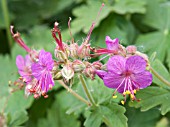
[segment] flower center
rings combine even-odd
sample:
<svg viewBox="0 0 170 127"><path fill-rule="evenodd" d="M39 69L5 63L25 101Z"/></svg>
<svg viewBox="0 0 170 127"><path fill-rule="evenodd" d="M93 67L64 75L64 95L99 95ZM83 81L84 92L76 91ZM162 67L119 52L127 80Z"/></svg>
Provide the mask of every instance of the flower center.
<svg viewBox="0 0 170 127"><path fill-rule="evenodd" d="M125 70L127 71L123 72L123 74L125 77L129 77L132 73L131 71Z"/></svg>

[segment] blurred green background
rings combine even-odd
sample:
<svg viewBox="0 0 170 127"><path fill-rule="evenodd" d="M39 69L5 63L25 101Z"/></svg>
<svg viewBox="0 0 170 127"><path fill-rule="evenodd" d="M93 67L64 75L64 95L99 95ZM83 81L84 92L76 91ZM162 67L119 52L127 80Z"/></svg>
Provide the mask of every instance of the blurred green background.
<svg viewBox="0 0 170 127"><path fill-rule="evenodd" d="M4 125L11 127L17 126L36 127L77 127L84 126L84 123L89 113L83 104L70 95L69 93L59 86L57 82L55 87L49 94L49 98L47 99L41 98L35 101L32 97L24 98L24 90L11 94L10 90L14 88L9 87L8 82L9 80L13 82L18 78L15 62L15 57L19 54L24 55L27 53L17 45L15 43L10 33L10 25L15 25L15 31L19 31L26 44L35 49L44 49L52 53L54 52L55 44L51 34L51 30L55 21L57 21L62 32L63 41L66 42L71 40L69 33L67 24L70 16L72 18L71 27L75 40L79 43L85 38L93 21L95 20L102 3L106 3L97 21L90 41L93 46L105 47L105 36L107 35L113 38L117 37L120 39L120 43L125 46L133 44L137 46L138 50L149 55L150 56L153 52L157 53L156 58L158 58L164 68L169 72L170 68L170 0L0 0L0 127ZM129 127L169 127L170 113L165 115L161 115L158 107L155 107L145 112L142 112L138 109L132 108L125 104L126 110L125 116L129 119L123 121L123 123L118 126L123 127L129 125ZM79 88L74 89L81 93ZM106 126L105 124L101 124L101 126ZM98 81L102 84L101 80ZM79 84L77 81L75 84ZM89 126L86 123L85 126Z"/></svg>

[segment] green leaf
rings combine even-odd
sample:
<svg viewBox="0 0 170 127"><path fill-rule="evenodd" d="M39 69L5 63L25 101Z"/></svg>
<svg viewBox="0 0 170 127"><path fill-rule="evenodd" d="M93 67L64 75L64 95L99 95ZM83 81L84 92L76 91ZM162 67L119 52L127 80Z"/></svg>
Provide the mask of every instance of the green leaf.
<svg viewBox="0 0 170 127"><path fill-rule="evenodd" d="M87 5L82 5L73 10L73 15L77 18L72 22L71 26L72 24L72 30L73 34L74 34L82 30L83 30L84 33L88 33L89 29L90 31L90 26L91 26L93 21L95 20L97 15L98 15L98 13L102 4L101 2L92 1L88 1ZM99 25L100 21L104 19L104 18L108 16L109 12L111 11L109 7L104 7L100 14L100 16L98 16L95 26L96 28Z"/></svg>
<svg viewBox="0 0 170 127"><path fill-rule="evenodd" d="M113 9L116 13L120 14L135 13L142 13L142 14L146 12L146 11L145 7L146 3L145 1L128 0L116 0L115 2L115 6L114 4Z"/></svg>
<svg viewBox="0 0 170 127"><path fill-rule="evenodd" d="M145 49L145 51L151 54L151 53L156 51L157 53L157 57L162 61L164 60L168 53L170 49L167 47L170 47L170 42L169 44L170 36L170 22L169 24L170 16L170 8L168 4L164 5L157 5L159 4L155 1L150 1L148 5L149 6L153 6L153 8L148 8L152 10L148 10L148 11L145 18L144 19L144 23L148 25L157 29L159 30L155 32L151 32L147 34L140 35L138 39L137 40L137 44L139 45L143 45ZM156 4L155 6L151 4ZM155 20L156 19L158 20ZM165 20L162 20L163 19Z"/></svg>
<svg viewBox="0 0 170 127"><path fill-rule="evenodd" d="M110 103L109 105L104 105L97 107L97 109L91 113L87 119L84 124L87 127L91 127L89 126L95 127L99 127L101 123L101 117L102 119L102 120L107 126L112 127L127 127L127 119L125 115L124 116L125 110L125 108L121 106L114 103ZM98 120L94 122L92 119L94 119L97 118Z"/></svg>
<svg viewBox="0 0 170 127"><path fill-rule="evenodd" d="M23 110L24 111L16 111L14 115L16 117L12 117L12 118L8 126L11 127L17 127L22 124L28 120L27 112Z"/></svg>
<svg viewBox="0 0 170 127"><path fill-rule="evenodd" d="M80 125L79 121L77 120L77 116L73 115L74 114L70 115L69 115L65 113L66 111L66 107L68 106L67 104L68 99L62 97L64 96L62 95L67 94L65 90L64 92L61 93L56 95L56 99L55 99L53 104L48 110L47 114L47 118L41 118L38 122L38 127L48 127L46 126L54 127L58 126L63 127L79 127ZM66 104L67 106L65 106Z"/></svg>
<svg viewBox="0 0 170 127"><path fill-rule="evenodd" d="M118 102L123 99L123 96L120 94L116 94L118 97L115 99L112 98L112 95L114 91L114 89L112 89L108 88L104 85L103 80L102 80L96 76L95 80L91 81L93 80L87 80L87 82L88 88L90 92L95 100L96 104L99 105L105 103L110 103L111 101Z"/></svg>
<svg viewBox="0 0 170 127"><path fill-rule="evenodd" d="M13 14L14 18L14 22L17 28L22 28L26 29L33 25L38 24L40 24L42 21L43 20L47 19L57 14L72 4L73 4L74 0L68 0L64 2L61 0L47 0L49 1L43 0L35 0L37 1L31 0L27 1L19 0L13 0L9 2L9 9L12 14Z"/></svg>
<svg viewBox="0 0 170 127"><path fill-rule="evenodd" d="M120 42L120 43L127 44L128 40L127 39L127 33L123 30L121 28L119 24L118 26L118 22L124 22L122 18L120 20L119 17L116 16L112 14L113 15L109 15L106 19L102 21L100 27L95 30L94 31L95 37L95 41L92 42L92 45L103 47L106 47L105 38L106 36L110 36L112 39L117 38L119 38Z"/></svg>
<svg viewBox="0 0 170 127"><path fill-rule="evenodd" d="M168 81L170 82L170 78L169 80L170 75L168 71L161 61L157 59L155 61L151 63L152 68L162 77ZM168 89L169 87L161 81L154 75L153 76L153 82L160 86Z"/></svg>
<svg viewBox="0 0 170 127"><path fill-rule="evenodd" d="M167 118L165 117L164 117L159 121L157 122L156 127L168 127L169 122Z"/></svg>
<svg viewBox="0 0 170 127"><path fill-rule="evenodd" d="M141 111L146 111L154 107L159 106L160 106L160 110L162 115L164 115L168 112L170 111L170 106L169 108L170 102L170 91L159 87L155 87L151 86L152 87L149 87L139 91L136 96L136 97L141 99L141 101L139 102L129 102L130 106L136 107L138 107L136 108L141 107Z"/></svg>
<svg viewBox="0 0 170 127"><path fill-rule="evenodd" d="M127 107L126 108L126 115L128 119L128 126L131 127L155 127L157 121L160 116L160 113L158 109L153 109L143 112L142 112L138 109Z"/></svg>
<svg viewBox="0 0 170 127"><path fill-rule="evenodd" d="M101 116L100 111L97 111L100 109L98 109L94 111L89 115L89 118L88 116L85 122L84 121L84 126L87 127L100 127L100 126L102 122L102 114Z"/></svg>
<svg viewBox="0 0 170 127"><path fill-rule="evenodd" d="M170 29L170 22L169 24L170 18L170 6L167 2L167 5L164 1L164 3L159 0L146 0L147 4L147 12L145 16L144 17L143 22L147 25L152 27L163 31L167 29Z"/></svg>

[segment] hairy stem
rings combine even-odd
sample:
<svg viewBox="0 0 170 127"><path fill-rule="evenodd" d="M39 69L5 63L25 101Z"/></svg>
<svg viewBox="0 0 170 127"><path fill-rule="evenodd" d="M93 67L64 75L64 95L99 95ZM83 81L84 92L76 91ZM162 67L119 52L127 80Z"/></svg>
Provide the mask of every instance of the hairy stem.
<svg viewBox="0 0 170 127"><path fill-rule="evenodd" d="M96 106L96 105L93 98L92 97L89 91L88 90L87 85L82 75L79 75L79 78L82 84L82 85L87 97L92 105L95 106Z"/></svg>
<svg viewBox="0 0 170 127"><path fill-rule="evenodd" d="M170 86L170 82L169 82L158 73L151 67L150 68L151 70L154 75L161 81L168 86Z"/></svg>
<svg viewBox="0 0 170 127"><path fill-rule="evenodd" d="M74 96L79 99L79 100L83 102L89 106L91 106L91 103L86 100L78 94L71 89L66 85L65 85L63 81L59 80L58 82L66 89Z"/></svg>
<svg viewBox="0 0 170 127"><path fill-rule="evenodd" d="M7 0L2 0L1 2L3 14L5 23L6 31L7 36L10 49L12 46L12 40L10 30L10 22L8 8L7 4Z"/></svg>

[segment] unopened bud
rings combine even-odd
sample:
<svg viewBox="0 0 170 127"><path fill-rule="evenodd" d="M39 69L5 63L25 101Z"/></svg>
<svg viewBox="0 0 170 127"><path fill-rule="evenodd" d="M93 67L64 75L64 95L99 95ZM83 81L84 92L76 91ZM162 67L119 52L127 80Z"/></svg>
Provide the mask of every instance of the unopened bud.
<svg viewBox="0 0 170 127"><path fill-rule="evenodd" d="M82 72L87 76L85 77L90 77L93 81L95 74L95 69L94 68L89 66L90 67L86 67L86 69Z"/></svg>
<svg viewBox="0 0 170 127"><path fill-rule="evenodd" d="M62 78L62 73L59 71L60 72L56 72L54 76L54 80L61 80Z"/></svg>
<svg viewBox="0 0 170 127"><path fill-rule="evenodd" d="M85 66L83 62L79 60L75 60L72 65L73 68L75 72L80 72L84 70L85 68Z"/></svg>
<svg viewBox="0 0 170 127"><path fill-rule="evenodd" d="M78 50L77 54L80 58L84 58L89 56L90 54L90 44L85 44L87 45L83 44L78 48Z"/></svg>
<svg viewBox="0 0 170 127"><path fill-rule="evenodd" d="M68 65L66 65L66 67L65 65L61 71L62 76L67 80L71 79L74 75L74 70Z"/></svg>
<svg viewBox="0 0 170 127"><path fill-rule="evenodd" d="M135 54L135 53L137 50L136 46L131 45L131 46L126 47L127 53L130 54Z"/></svg>
<svg viewBox="0 0 170 127"><path fill-rule="evenodd" d="M93 61L92 65L96 70L100 70L102 66L102 63L98 61L94 62Z"/></svg>
<svg viewBox="0 0 170 127"><path fill-rule="evenodd" d="M74 44L70 44L69 50L70 52L70 56L74 58L77 58L78 57L77 50L78 52L78 47L77 43L72 43Z"/></svg>
<svg viewBox="0 0 170 127"><path fill-rule="evenodd" d="M61 61L66 61L67 60L67 56L63 51L56 49L55 50L55 57L59 59Z"/></svg>

